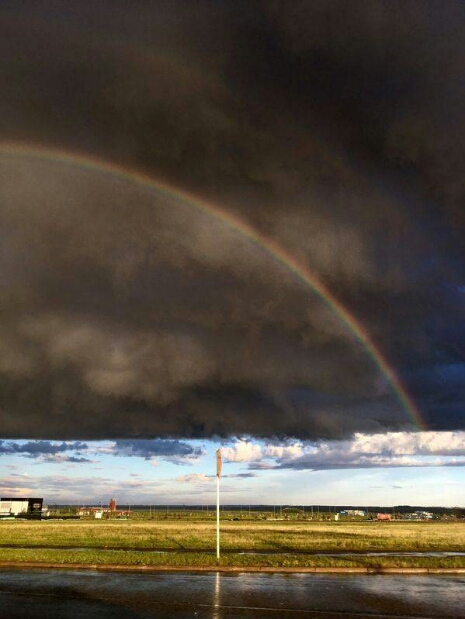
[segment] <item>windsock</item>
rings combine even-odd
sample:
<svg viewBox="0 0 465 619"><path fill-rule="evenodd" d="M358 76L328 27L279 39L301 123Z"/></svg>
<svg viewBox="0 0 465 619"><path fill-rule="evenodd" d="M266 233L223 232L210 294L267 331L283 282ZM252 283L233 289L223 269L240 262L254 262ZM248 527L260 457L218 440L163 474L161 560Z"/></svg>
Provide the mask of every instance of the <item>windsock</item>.
<svg viewBox="0 0 465 619"><path fill-rule="evenodd" d="M216 451L217 472L217 477L221 477L222 467L222 461L221 448L218 448Z"/></svg>

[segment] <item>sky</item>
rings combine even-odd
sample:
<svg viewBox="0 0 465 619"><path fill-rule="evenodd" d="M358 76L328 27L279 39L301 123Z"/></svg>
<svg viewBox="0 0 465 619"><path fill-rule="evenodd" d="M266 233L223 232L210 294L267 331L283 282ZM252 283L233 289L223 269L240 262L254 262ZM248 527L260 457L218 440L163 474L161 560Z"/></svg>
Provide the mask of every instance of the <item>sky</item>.
<svg viewBox="0 0 465 619"><path fill-rule="evenodd" d="M110 494L124 503L214 503L214 450L222 445L224 460L223 492L227 503L404 504L464 505L465 417L464 136L465 6L459 1L253 1L121 1L33 1L3 2L0 11L0 282L0 491L2 496L43 495L46 502L109 502Z"/></svg>

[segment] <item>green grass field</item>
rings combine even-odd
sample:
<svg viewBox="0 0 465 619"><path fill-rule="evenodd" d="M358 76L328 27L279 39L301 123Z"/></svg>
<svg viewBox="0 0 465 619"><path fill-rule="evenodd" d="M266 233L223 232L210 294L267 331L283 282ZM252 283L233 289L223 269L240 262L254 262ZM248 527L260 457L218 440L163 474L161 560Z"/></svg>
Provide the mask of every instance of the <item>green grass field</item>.
<svg viewBox="0 0 465 619"><path fill-rule="evenodd" d="M314 567L411 567L450 568L465 567L465 557L378 557L356 556L359 552L465 552L465 522L360 522L356 523L322 522L249 521L249 522L221 522L221 566ZM55 563L74 563L183 566L188 567L216 565L216 530L213 522L141 521L128 520L35 521L0 521L0 561L37 561ZM312 554L326 552L355 553L351 556L324 557ZM157 551L171 550L176 552L162 553ZM240 554L253 552L270 554Z"/></svg>

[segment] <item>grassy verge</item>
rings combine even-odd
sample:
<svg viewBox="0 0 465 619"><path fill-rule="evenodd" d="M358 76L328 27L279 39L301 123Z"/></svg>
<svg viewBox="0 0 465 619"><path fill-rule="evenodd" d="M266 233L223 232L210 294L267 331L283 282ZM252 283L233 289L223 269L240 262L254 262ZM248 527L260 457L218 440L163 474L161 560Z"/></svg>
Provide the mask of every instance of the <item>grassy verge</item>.
<svg viewBox="0 0 465 619"><path fill-rule="evenodd" d="M401 523L319 523L268 522L223 522L221 547L224 552L219 565L243 567L333 567L408 568L415 567L438 568L465 568L465 557L367 557L356 554L366 552L465 552L465 523ZM215 567L215 527L213 523L199 522L163 522L109 521L66 521L32 522L8 521L0 522L0 561L31 561L64 564L69 563L138 565L158 565L184 567ZM353 556L335 557L313 556L309 553L338 552L353 553ZM154 549L173 549L181 552L157 554ZM267 552L276 554L239 554L239 550L245 552Z"/></svg>
<svg viewBox="0 0 465 619"><path fill-rule="evenodd" d="M222 548L231 550L240 549L245 551L310 552L333 551L356 552L379 551L390 552L465 551L465 522L449 523L394 522L390 523L291 523L270 521L254 523L222 522ZM107 520L101 521L0 521L0 545L33 546L68 546L94 548L98 547L197 550L215 548L215 527L213 523L197 522L144 522Z"/></svg>

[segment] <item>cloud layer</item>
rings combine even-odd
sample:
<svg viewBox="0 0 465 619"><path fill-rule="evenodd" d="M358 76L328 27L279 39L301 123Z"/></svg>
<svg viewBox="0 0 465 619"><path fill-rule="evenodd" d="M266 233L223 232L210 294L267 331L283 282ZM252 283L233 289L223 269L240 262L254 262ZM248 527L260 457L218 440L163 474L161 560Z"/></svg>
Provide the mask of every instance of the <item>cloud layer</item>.
<svg viewBox="0 0 465 619"><path fill-rule="evenodd" d="M189 464L204 455L204 450L200 447L194 447L186 442L175 440L165 440L162 439L158 440L117 440L112 448L112 452L114 456L137 457L141 457L147 460L151 460L155 458L160 458L178 464Z"/></svg>
<svg viewBox="0 0 465 619"><path fill-rule="evenodd" d="M88 444L80 441L55 443L50 441L37 441L17 442L0 440L0 456L22 456L38 460L42 462L57 463L61 464L68 463L90 463L93 462L82 454L88 452Z"/></svg>
<svg viewBox="0 0 465 619"><path fill-rule="evenodd" d="M49 10L53 3L24 2L3 11L0 50L6 70L0 74L0 139L83 153L139 170L208 199L275 242L323 282L369 334L417 402L427 429L448 431L464 428L465 370L463 211L464 114L462 73L465 67L464 4L378 0L372 3L251 1L245 10L233 2L158 2L156 8L137 0L131 7L104 1L98 4L69 1L64 11ZM412 421L375 363L326 304L289 271L232 228L162 192L150 191L114 175L0 149L0 420L4 438L74 439L239 436L345 439L355 432L379 435L388 430L412 429Z"/></svg>
<svg viewBox="0 0 465 619"><path fill-rule="evenodd" d="M413 433L403 432L366 435L357 432L351 440L335 441L297 442L282 444L262 444L247 440L238 441L231 447L222 448L225 461L248 464L251 469L270 469L323 470L357 468L439 466L465 466L465 431L458 432L427 432Z"/></svg>

